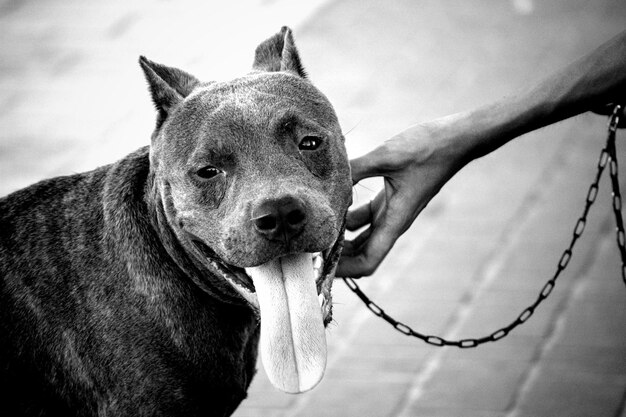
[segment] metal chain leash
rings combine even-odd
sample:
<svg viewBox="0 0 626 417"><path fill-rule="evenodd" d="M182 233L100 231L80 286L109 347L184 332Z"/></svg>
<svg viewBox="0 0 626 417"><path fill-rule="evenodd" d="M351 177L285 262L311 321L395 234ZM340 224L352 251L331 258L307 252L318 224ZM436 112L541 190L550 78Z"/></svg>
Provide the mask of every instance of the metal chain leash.
<svg viewBox="0 0 626 417"><path fill-rule="evenodd" d="M393 318L363 292L352 278L342 278L346 284L365 304L370 311L387 322L400 332L406 335L415 337L435 346L455 346L461 348L472 348L488 342L494 342L506 336L514 329L528 320L539 306L550 294L554 288L557 279L570 262L575 244L584 232L589 211L596 199L598 193L600 179L608 162L610 166L610 174L613 194L612 203L616 223L617 237L617 243L622 263L621 271L622 279L626 286L626 236L621 212L622 204L618 175L618 167L615 141L616 131L620 122L620 117L624 112L624 105L616 105L609 119L607 143L602 150L598 161L596 175L587 193L584 209L574 228L572 238L569 245L561 255L554 274L543 287L534 303L522 311L518 317L508 325L482 338L455 340L447 340L438 336L423 334L414 330L409 326Z"/></svg>
<svg viewBox="0 0 626 417"><path fill-rule="evenodd" d="M616 230L617 244L622 263L621 272L623 282L626 286L626 250L624 225L621 211L622 207L622 201L619 183L618 168L618 163L615 140L617 128L622 126L620 123L620 117L626 115L624 105L616 105L609 120L609 130L606 149L607 148L610 160L610 174L612 189L613 208L616 224ZM622 120L622 123L626 121Z"/></svg>

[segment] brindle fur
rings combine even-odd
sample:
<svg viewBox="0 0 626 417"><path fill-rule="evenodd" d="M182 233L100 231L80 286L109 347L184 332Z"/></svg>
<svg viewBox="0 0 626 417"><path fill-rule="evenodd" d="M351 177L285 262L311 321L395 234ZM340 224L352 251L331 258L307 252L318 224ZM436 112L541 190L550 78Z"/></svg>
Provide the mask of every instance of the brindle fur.
<svg viewBox="0 0 626 417"><path fill-rule="evenodd" d="M230 416L243 399L255 372L259 331L257 314L223 277L231 269L255 265L286 253L323 251L341 239L343 219L350 200L350 175L341 132L330 103L305 77L290 31L286 28L258 46L252 74L226 83L202 83L184 71L140 59L159 115L150 147L142 148L115 163L89 172L46 180L0 199L0 414L35 416ZM303 197L310 211L306 230L289 242L268 242L250 229L250 209L254 202L287 192ZM294 141L311 130L325 135L324 149L304 156ZM209 182L193 177L193 171L208 161L229 173ZM209 251L198 251L197 241Z"/></svg>

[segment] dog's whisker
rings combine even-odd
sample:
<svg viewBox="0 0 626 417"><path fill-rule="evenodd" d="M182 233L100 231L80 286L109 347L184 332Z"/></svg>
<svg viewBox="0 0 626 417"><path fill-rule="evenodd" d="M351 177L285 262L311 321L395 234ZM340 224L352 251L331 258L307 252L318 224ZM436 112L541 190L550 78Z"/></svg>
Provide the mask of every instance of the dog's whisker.
<svg viewBox="0 0 626 417"><path fill-rule="evenodd" d="M356 122L353 127L352 127L347 131L343 133L342 133L344 137L348 135L358 127L361 123L363 119L358 119L360 120Z"/></svg>
<svg viewBox="0 0 626 417"><path fill-rule="evenodd" d="M369 191L370 192L374 192L376 191L371 188L361 183L358 183L354 186L356 187L358 186L363 188Z"/></svg>

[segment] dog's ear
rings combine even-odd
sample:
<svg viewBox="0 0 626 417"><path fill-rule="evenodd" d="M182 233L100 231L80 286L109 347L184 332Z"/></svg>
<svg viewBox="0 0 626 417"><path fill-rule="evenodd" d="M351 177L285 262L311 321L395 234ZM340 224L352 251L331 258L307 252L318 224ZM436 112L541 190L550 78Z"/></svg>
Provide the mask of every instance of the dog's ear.
<svg viewBox="0 0 626 417"><path fill-rule="evenodd" d="M157 129L167 117L172 108L182 101L193 89L199 82L195 77L179 69L163 65L153 62L140 55L139 62L148 83L153 102L158 112L157 125Z"/></svg>
<svg viewBox="0 0 626 417"><path fill-rule="evenodd" d="M303 67L296 47L294 41L291 29L285 26L278 33L264 41L256 48L253 69L263 71L273 72L280 71L288 71L306 79L306 73Z"/></svg>

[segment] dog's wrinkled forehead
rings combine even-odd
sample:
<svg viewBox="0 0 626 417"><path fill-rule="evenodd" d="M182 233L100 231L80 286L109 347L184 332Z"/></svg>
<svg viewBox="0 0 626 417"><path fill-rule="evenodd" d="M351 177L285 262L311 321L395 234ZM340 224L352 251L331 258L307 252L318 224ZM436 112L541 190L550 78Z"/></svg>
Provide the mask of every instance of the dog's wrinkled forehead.
<svg viewBox="0 0 626 417"><path fill-rule="evenodd" d="M277 72L273 73L265 72L260 73L256 72L229 82L213 83L200 87L193 91L189 98L192 99L198 97L207 102L215 101L220 102L231 100L241 101L245 106L264 103L268 108L273 107L274 103L281 102L289 103L296 106L309 108L310 111L317 112L316 107L324 107L323 118L334 117L334 113L330 104L326 97L306 79L284 72Z"/></svg>
<svg viewBox="0 0 626 417"><path fill-rule="evenodd" d="M250 150L258 146L262 136L276 134L287 125L298 125L303 128L326 131L329 135L342 135L335 112L325 96L305 79L285 73L253 73L247 76L227 82L198 85L171 116L170 120L163 126L163 136L167 138L165 146L157 146L162 150L173 149L172 154L183 158L193 151L192 147L223 147L234 146L238 148ZM204 135L201 141L195 136Z"/></svg>
<svg viewBox="0 0 626 417"><path fill-rule="evenodd" d="M255 74L229 82L212 84L193 93L183 107L201 108L212 115L222 112L229 112L228 116L241 122L262 124L274 122L285 115L290 114L297 118L320 124L321 127L331 130L337 127L337 119L333 109L326 97L321 93L306 80L284 73Z"/></svg>

